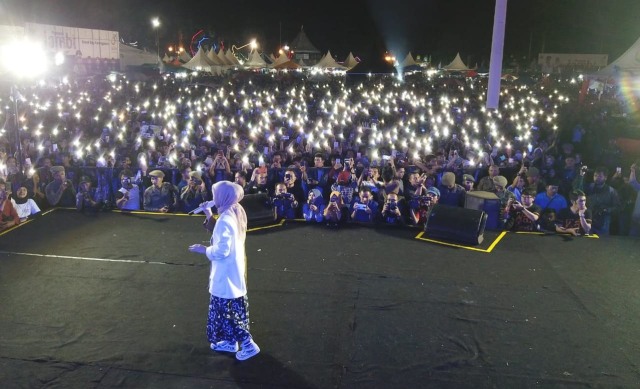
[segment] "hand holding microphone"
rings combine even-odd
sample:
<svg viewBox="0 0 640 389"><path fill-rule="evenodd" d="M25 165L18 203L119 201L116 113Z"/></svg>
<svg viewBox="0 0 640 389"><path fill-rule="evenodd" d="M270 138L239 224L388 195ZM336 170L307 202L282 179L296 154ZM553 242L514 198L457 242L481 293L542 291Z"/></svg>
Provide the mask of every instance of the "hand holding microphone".
<svg viewBox="0 0 640 389"><path fill-rule="evenodd" d="M197 214L201 213L206 209L208 209L215 206L215 203L212 201L208 201L200 204L199 207L196 208L190 212L188 213L191 214Z"/></svg>

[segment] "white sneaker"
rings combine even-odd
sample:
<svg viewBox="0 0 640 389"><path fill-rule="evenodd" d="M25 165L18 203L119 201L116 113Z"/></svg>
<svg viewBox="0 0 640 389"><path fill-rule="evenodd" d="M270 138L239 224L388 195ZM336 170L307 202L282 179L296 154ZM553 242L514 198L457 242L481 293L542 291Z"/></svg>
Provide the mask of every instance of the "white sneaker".
<svg viewBox="0 0 640 389"><path fill-rule="evenodd" d="M210 348L215 351L222 352L229 352L234 353L238 352L239 348L238 344L237 342L221 341L217 343L212 343L210 344Z"/></svg>
<svg viewBox="0 0 640 389"><path fill-rule="evenodd" d="M236 353L236 359L240 360L242 361L250 358L256 355L260 352L260 349L256 343L255 343L252 339L248 345L243 344L243 346L241 350Z"/></svg>

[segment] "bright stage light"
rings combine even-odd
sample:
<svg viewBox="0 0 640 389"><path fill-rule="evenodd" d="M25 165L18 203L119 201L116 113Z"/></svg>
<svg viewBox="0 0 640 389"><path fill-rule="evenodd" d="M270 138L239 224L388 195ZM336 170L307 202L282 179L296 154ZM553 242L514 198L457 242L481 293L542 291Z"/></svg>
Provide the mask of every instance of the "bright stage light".
<svg viewBox="0 0 640 389"><path fill-rule="evenodd" d="M55 54L54 61L55 65L58 66L62 65L65 61L65 58L64 53L60 52L58 52Z"/></svg>
<svg viewBox="0 0 640 389"><path fill-rule="evenodd" d="M18 78L35 78L44 74L47 70L49 62L44 49L41 44L28 40L27 38L11 42L1 47L0 50L2 57L6 59L15 57L16 55L20 55L21 59L19 66L15 62L5 61L3 64L4 69Z"/></svg>

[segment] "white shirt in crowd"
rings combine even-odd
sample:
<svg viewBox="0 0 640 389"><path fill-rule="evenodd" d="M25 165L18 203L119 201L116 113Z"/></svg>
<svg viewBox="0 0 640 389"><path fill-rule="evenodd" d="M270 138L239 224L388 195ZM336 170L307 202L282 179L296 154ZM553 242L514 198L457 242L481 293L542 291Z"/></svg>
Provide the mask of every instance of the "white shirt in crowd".
<svg viewBox="0 0 640 389"><path fill-rule="evenodd" d="M21 221L26 220L29 216L37 213L41 211L37 204L33 199L28 199L24 204L18 204L12 199L13 206L16 210Z"/></svg>

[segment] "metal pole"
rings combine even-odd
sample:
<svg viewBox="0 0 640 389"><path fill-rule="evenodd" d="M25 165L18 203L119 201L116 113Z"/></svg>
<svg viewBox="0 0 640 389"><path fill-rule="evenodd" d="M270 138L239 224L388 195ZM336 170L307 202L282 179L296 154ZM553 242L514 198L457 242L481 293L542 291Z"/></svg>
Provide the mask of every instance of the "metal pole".
<svg viewBox="0 0 640 389"><path fill-rule="evenodd" d="M20 130L19 121L18 116L19 118L18 102L19 96L18 98L19 93L17 93L17 88L12 86L11 89L11 95L14 101L14 121L15 127L16 145L16 149L17 153L16 158L18 166L19 171L23 174L23 158L21 149L21 145Z"/></svg>
<svg viewBox="0 0 640 389"><path fill-rule="evenodd" d="M493 31L492 46L490 62L490 68L488 88L486 107L490 109L497 109L499 106L499 100L503 54L506 19L507 0L496 0Z"/></svg>

